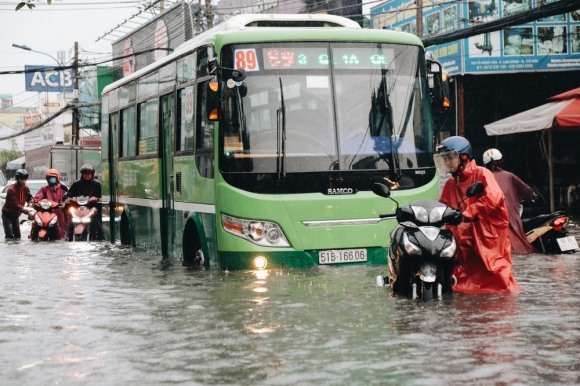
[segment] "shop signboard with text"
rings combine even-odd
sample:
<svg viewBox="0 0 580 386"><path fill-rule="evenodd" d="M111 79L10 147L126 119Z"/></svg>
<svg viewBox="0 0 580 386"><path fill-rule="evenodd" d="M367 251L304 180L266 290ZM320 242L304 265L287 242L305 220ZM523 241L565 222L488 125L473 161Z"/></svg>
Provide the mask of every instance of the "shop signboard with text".
<svg viewBox="0 0 580 386"><path fill-rule="evenodd" d="M72 69L63 69L53 66L37 66L27 65L25 68L25 73L26 91L41 92L53 92L57 93L72 92L74 88L74 73Z"/></svg>
<svg viewBox="0 0 580 386"><path fill-rule="evenodd" d="M467 73L472 74L566 70L580 70L580 1L579 10L542 19L536 21L427 48L440 60L450 75ZM534 9L553 0L479 0L467 2L450 2L446 0L436 0L424 3L423 16L423 26L424 36L431 36L471 27L479 23L484 23ZM371 17L374 28L399 29L412 32L416 32L416 5L414 0L392 0L371 9Z"/></svg>

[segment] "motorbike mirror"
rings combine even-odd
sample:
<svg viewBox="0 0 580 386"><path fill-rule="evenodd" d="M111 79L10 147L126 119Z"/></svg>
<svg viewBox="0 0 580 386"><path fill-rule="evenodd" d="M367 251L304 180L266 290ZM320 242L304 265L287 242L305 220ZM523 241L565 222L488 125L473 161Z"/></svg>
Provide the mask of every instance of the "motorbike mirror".
<svg viewBox="0 0 580 386"><path fill-rule="evenodd" d="M474 197L479 195L483 193L484 191L484 186L483 182L479 181L476 182L469 186L466 193L467 197Z"/></svg>
<svg viewBox="0 0 580 386"><path fill-rule="evenodd" d="M373 193L379 196L387 198L390 197L390 191L389 187L381 183L374 183L372 189Z"/></svg>

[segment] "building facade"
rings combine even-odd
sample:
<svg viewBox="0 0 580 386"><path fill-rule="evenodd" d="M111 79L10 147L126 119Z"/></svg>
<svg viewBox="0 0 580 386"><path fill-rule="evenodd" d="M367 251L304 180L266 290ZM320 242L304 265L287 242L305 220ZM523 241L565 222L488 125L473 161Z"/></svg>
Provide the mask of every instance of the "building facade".
<svg viewBox="0 0 580 386"><path fill-rule="evenodd" d="M492 137L487 136L483 125L546 103L549 97L577 87L580 83L580 10L540 19L532 22L426 48L440 60L451 77L453 87L454 103L445 128L438 139L454 134L465 135L472 143L478 163L482 164L481 155L488 147L496 147L505 154L504 165L542 192L546 192L548 174L546 158L547 142L545 132L538 132ZM423 0L422 17L422 38L470 27L478 23L484 23L531 10L544 4L547 0L481 0L466 2L451 2L443 0ZM417 34L417 6L415 0L390 0L371 8L371 28L399 29ZM580 184L576 177L580 155L576 145L580 139L578 131L554 135L554 147L559 150L555 164L555 183L559 191L564 192L570 184Z"/></svg>

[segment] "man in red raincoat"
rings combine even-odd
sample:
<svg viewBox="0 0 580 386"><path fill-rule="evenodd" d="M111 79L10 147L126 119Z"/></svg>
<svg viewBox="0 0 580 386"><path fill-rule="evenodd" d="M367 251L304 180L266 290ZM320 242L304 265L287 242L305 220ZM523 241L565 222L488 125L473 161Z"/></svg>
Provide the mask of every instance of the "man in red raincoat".
<svg viewBox="0 0 580 386"><path fill-rule="evenodd" d="M483 162L486 168L490 170L494 175L500 187L504 193L510 224L510 230L511 252L517 254L527 254L535 252L534 248L527 240L520 214L520 202L533 200L535 196L534 190L514 174L503 169L502 153L497 149L493 148L486 150L483 154Z"/></svg>
<svg viewBox="0 0 580 386"><path fill-rule="evenodd" d="M512 272L512 265L508 214L504 195L493 174L488 170L477 165L472 156L471 144L464 137L452 136L441 142L434 157L435 164L442 173L450 172L452 176L445 184L441 194L440 201L451 207L460 208L465 221L456 226L449 225L459 247L458 259L454 272L457 282L453 290L458 292L477 293L498 293L519 291L519 287ZM484 194L467 199L460 204L465 197L468 186L480 180L484 185Z"/></svg>

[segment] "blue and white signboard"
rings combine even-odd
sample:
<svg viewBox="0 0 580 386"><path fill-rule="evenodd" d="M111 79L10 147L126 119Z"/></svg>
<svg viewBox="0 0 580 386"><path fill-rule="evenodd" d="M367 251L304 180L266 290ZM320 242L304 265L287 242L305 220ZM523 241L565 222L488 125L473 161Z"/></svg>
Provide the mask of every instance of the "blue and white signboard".
<svg viewBox="0 0 580 386"><path fill-rule="evenodd" d="M450 75L469 73L474 74L539 71L544 70L580 70L580 1L578 11L546 18L494 32L487 33L427 48L440 60ZM477 0L466 2L451 2L447 0L433 0L424 3L423 18L424 36L435 35L473 26L477 23L484 23L530 10L555 0ZM373 28L399 29L415 33L416 29L416 4L414 0L391 0L371 9Z"/></svg>
<svg viewBox="0 0 580 386"><path fill-rule="evenodd" d="M72 92L74 88L74 73L72 69L63 69L59 70L52 66L34 66L25 66L25 71L26 91L43 92L55 92L59 93L68 92Z"/></svg>

